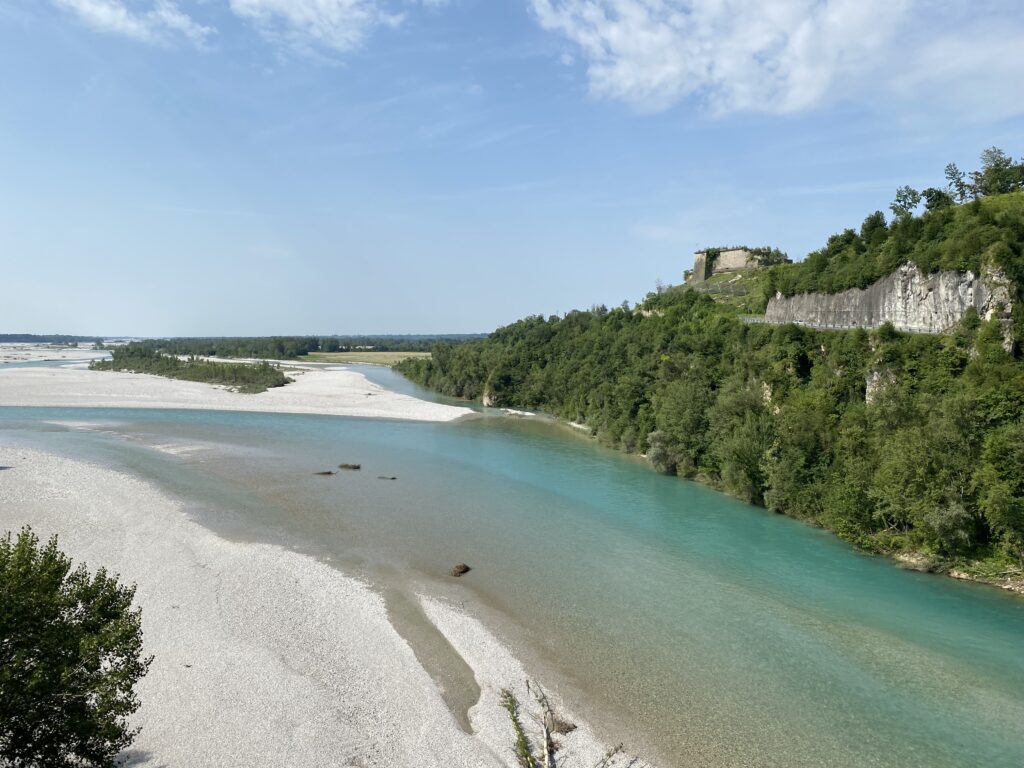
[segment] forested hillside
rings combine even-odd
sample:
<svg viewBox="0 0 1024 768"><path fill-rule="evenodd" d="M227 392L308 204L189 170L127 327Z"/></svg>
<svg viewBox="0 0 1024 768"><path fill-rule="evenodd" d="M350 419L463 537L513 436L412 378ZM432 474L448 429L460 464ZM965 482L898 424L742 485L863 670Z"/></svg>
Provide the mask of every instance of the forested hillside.
<svg viewBox="0 0 1024 768"><path fill-rule="evenodd" d="M926 273L942 270L971 271L979 275L984 263L1001 269L1020 285L1024 284L1024 261L1020 258L1024 235L1024 163L1016 162L1000 150L992 147L981 155L982 169L967 176L951 164L946 168L947 188L930 188L920 192L909 187L900 187L890 207L894 218L889 224L880 210L869 215L858 229L848 229L829 238L825 247L811 253L799 264L777 266L769 272L769 295L777 290L786 295L816 291L833 293L855 287L864 288L909 261ZM924 215L913 215L920 206Z"/></svg>
<svg viewBox="0 0 1024 768"><path fill-rule="evenodd" d="M733 309L685 287L649 294L639 307L599 308L546 318L533 316L499 329L484 341L434 347L432 359L407 360L398 368L412 379L450 395L546 412L587 426L601 441L630 452L644 453L657 470L700 480L754 503L822 525L863 547L888 553L909 550L930 554L939 567L953 562L980 575L1010 574L1024 563L1024 371L1015 343L1006 351L1006 329L996 320L985 322L970 310L957 332L946 335L907 335L886 326L872 331L821 331L790 325L745 325ZM983 199L980 210L1013 212L984 225L995 229L986 253L1005 248L1005 264L1022 264L1021 192ZM951 220L978 216L974 202L952 209Z"/></svg>

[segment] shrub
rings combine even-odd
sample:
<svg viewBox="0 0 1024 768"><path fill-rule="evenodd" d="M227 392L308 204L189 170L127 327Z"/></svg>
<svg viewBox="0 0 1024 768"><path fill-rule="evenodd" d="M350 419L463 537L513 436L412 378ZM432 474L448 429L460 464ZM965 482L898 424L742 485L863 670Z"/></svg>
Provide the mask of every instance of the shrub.
<svg viewBox="0 0 1024 768"><path fill-rule="evenodd" d="M142 657L141 612L131 607L135 587L122 585L102 568L91 576L83 564L73 570L70 559L58 549L56 536L43 547L31 529L25 527L14 542L10 533L0 539L0 763L20 767L68 768L72 766L113 767L116 756L131 743L138 731L130 728L126 719L139 708L133 685L146 673L152 659Z"/></svg>

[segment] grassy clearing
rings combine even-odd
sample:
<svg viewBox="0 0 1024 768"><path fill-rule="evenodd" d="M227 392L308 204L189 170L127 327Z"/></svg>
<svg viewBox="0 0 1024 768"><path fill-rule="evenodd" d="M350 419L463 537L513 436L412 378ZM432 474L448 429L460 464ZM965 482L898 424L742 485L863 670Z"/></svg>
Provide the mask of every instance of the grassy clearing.
<svg viewBox="0 0 1024 768"><path fill-rule="evenodd" d="M336 352L332 353L316 352L309 353L301 359L305 361L316 362L341 363L366 363L392 366L404 360L411 358L430 358L430 352L369 351L355 351L351 352Z"/></svg>
<svg viewBox="0 0 1024 768"><path fill-rule="evenodd" d="M768 271L761 269L751 269L713 275L708 280L693 286L699 292L707 294L718 303L732 307L740 314L763 314L766 301L765 291L768 283Z"/></svg>

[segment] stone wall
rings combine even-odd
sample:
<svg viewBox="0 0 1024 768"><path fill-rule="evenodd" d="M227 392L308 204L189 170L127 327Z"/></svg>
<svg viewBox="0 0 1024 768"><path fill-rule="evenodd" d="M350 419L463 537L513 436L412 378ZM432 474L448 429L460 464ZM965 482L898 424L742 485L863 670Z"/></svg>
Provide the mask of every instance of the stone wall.
<svg viewBox="0 0 1024 768"><path fill-rule="evenodd" d="M702 252L697 252L694 258L694 266L688 281L692 283L701 282L705 281L710 275L708 268L706 253Z"/></svg>
<svg viewBox="0 0 1024 768"><path fill-rule="evenodd" d="M779 294L769 300L765 320L771 323L794 323L827 328L874 328L889 321L898 330L935 333L946 331L959 323L967 309L973 306L983 319L1008 319L1012 304L1011 283L1004 274L988 268L980 278L971 272L946 271L925 275L914 265L905 264L893 273L864 289L850 289L836 294L808 293L785 297Z"/></svg>
<svg viewBox="0 0 1024 768"><path fill-rule="evenodd" d="M747 249L722 250L715 261L712 273L715 274L749 268L757 267L758 263L751 255Z"/></svg>
<svg viewBox="0 0 1024 768"><path fill-rule="evenodd" d="M694 266L688 282L693 283L701 282L716 274L751 268L757 268L759 264L746 248L720 250L713 263L709 265L706 251L696 252L694 258Z"/></svg>

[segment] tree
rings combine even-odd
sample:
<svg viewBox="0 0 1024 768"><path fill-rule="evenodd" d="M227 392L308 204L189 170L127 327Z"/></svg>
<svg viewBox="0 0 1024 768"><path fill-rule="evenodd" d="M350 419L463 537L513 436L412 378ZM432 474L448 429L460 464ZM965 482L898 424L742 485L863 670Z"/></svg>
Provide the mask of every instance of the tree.
<svg viewBox="0 0 1024 768"><path fill-rule="evenodd" d="M995 430L986 437L980 466L975 476L975 484L978 494L979 506L992 529L1002 537L1003 541L1024 567L1024 477L1019 469L1024 465L1024 422L1018 421Z"/></svg>
<svg viewBox="0 0 1024 768"><path fill-rule="evenodd" d="M902 186L897 189L895 198L890 208L898 218L903 219L911 217L921 201L921 193L909 186Z"/></svg>
<svg viewBox="0 0 1024 768"><path fill-rule="evenodd" d="M967 196L969 189L965 175L958 167L955 163L949 163L945 168L945 177L948 183L948 190L951 196L955 199L957 203L963 203Z"/></svg>
<svg viewBox="0 0 1024 768"><path fill-rule="evenodd" d="M83 564L73 571L71 561L58 549L56 536L43 548L30 528L24 528L13 542L10 532L0 540L0 762L24 768L70 768L74 766L105 768L115 765L115 757L132 742L138 731L130 728L126 719L139 708L133 685L146 673L152 658L142 657L141 612L131 607L135 588L122 585L102 568L91 576Z"/></svg>
<svg viewBox="0 0 1024 768"><path fill-rule="evenodd" d="M933 211L948 207L954 204L953 198L947 191L933 187L929 187L922 192L925 202L926 210Z"/></svg>
<svg viewBox="0 0 1024 768"><path fill-rule="evenodd" d="M1011 158L1002 150L996 147L990 147L982 152L981 157L982 170L973 175L980 194L987 195L1008 193L1020 187L1019 167L1015 167Z"/></svg>

